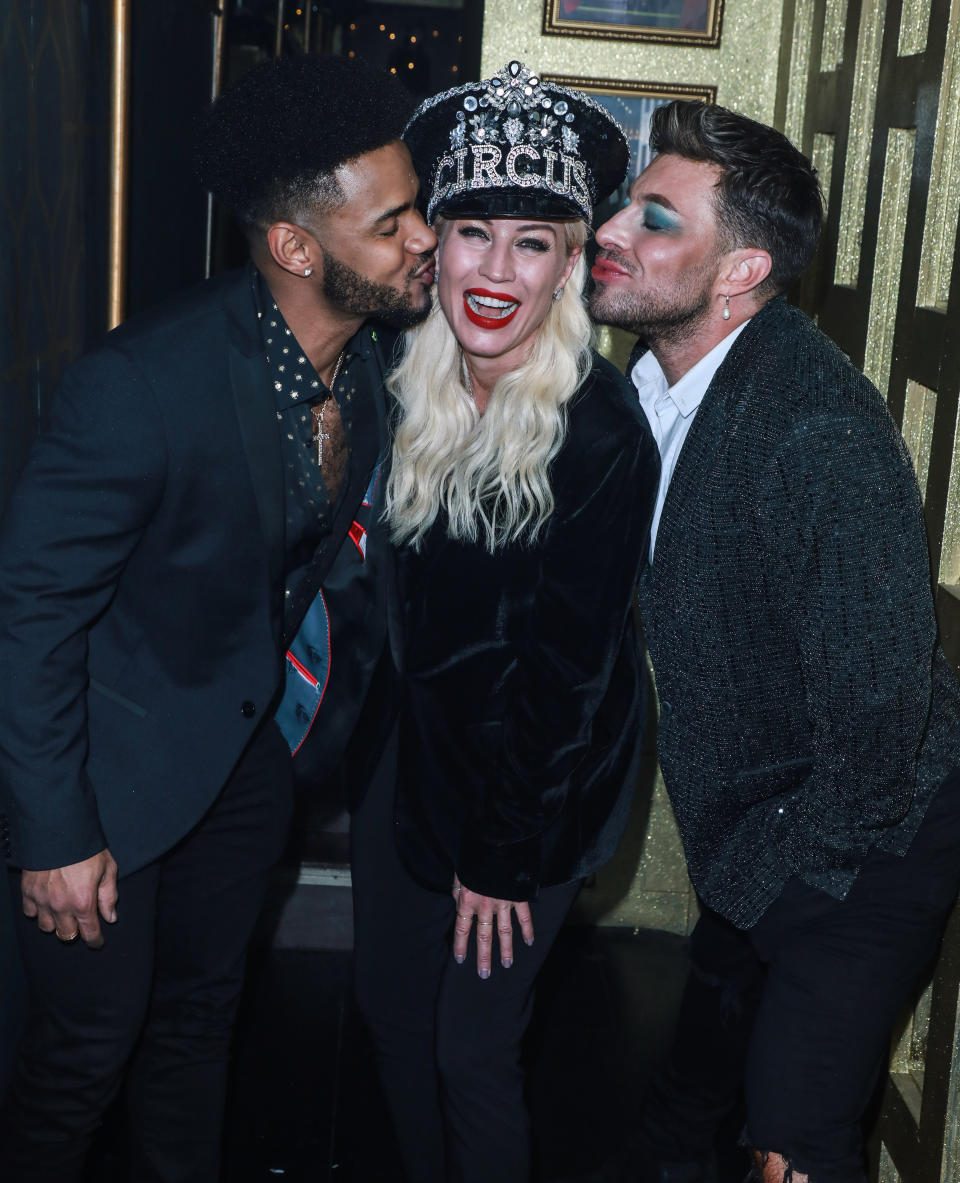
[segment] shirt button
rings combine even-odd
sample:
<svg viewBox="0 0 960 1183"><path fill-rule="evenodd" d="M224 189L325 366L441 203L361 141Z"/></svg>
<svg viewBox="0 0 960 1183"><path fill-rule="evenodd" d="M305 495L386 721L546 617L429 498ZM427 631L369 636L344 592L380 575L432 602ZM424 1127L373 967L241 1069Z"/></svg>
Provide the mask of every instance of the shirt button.
<svg viewBox="0 0 960 1183"><path fill-rule="evenodd" d="M243 716L248 719L253 718L256 713L256 706L251 700L245 700L241 706L241 712Z"/></svg>

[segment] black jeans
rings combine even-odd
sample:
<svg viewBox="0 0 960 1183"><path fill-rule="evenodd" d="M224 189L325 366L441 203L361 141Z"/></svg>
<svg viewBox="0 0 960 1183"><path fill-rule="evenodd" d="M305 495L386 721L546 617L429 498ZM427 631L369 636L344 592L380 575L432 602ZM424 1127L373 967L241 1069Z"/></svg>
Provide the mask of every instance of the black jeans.
<svg viewBox="0 0 960 1183"><path fill-rule="evenodd" d="M741 1083L745 1086L748 1144L762 1151L777 1152L813 1183L865 1183L860 1124L875 1085L887 1061L891 1028L919 978L936 955L946 917L960 887L960 774L956 771L942 784L905 858L871 851L846 898L841 902L793 877L755 927L741 932L705 906L691 939L691 968L671 1059L657 1080L641 1119L641 1147L666 1160L696 1157L708 1150L720 1120L733 1104Z"/></svg>
<svg viewBox="0 0 960 1183"><path fill-rule="evenodd" d="M393 818L395 746L392 742L351 825L355 932L355 979L358 1002L373 1036L382 1084L398 1137L404 1174L409 1183L527 1183L530 1170L529 1122L523 1095L520 1045L531 1016L535 978L579 890L579 882L545 889L531 906L535 933L534 946L526 947L514 922L514 965L506 970L500 967L495 940L491 978L481 981L476 970L475 924L466 959L458 965L452 956L452 929L455 911L452 895L428 890L413 880L400 861L393 838Z"/></svg>
<svg viewBox="0 0 960 1183"><path fill-rule="evenodd" d="M288 829L292 795L290 753L272 721L259 730L210 810L186 837L157 861L119 880L118 921L104 926L105 946L93 951L79 942L64 945L19 913L19 872L10 876L20 948L28 980L29 1012L16 1073L0 1122L0 1177L7 1183L73 1183L81 1178L90 1142L129 1065L128 1100L132 1162L130 1179L143 1183L214 1183L219 1173L220 1137L229 1045L242 983L247 945L263 899L268 873L280 855Z"/></svg>

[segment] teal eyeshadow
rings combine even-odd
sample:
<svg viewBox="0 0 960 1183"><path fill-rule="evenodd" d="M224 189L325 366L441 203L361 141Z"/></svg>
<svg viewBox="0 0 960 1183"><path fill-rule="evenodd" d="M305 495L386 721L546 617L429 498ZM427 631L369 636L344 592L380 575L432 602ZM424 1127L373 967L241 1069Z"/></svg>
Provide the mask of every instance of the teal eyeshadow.
<svg viewBox="0 0 960 1183"><path fill-rule="evenodd" d="M674 229L679 225L679 221L668 211L662 206L654 202L648 202L644 208L644 219L650 225L659 229Z"/></svg>

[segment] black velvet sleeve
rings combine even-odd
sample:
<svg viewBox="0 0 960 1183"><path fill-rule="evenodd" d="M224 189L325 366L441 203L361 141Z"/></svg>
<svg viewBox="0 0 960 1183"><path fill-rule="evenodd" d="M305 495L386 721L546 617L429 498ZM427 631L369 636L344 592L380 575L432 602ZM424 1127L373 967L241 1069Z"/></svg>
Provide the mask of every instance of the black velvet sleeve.
<svg viewBox="0 0 960 1183"><path fill-rule="evenodd" d="M596 713L607 692L637 694L634 680L611 686L611 675L632 624L630 609L636 581L647 552L650 522L659 479L659 455L630 387L604 362L577 397L570 413L569 436L553 470L556 508L540 551L539 578L510 690L501 745L491 771L489 784L462 837L458 873L466 887L491 897L517 900L534 898L539 886L540 835L563 807L573 777L591 746Z"/></svg>

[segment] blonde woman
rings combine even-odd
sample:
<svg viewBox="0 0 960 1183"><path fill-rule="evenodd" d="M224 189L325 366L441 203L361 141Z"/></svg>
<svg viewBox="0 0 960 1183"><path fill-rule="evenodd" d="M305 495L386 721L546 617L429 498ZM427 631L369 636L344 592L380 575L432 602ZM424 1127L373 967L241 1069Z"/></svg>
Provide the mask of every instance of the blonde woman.
<svg viewBox="0 0 960 1183"><path fill-rule="evenodd" d="M634 396L620 375L590 349L591 331L583 301L585 241L593 204L620 184L628 161L623 133L604 109L586 96L545 82L515 61L494 78L446 92L421 105L405 132L440 241L437 301L429 319L407 337L405 355L389 383L397 408L386 516L397 554L391 626L400 707L399 722L353 825L357 996L374 1036L381 1074L409 1183L522 1183L529 1177L529 1142L518 1047L530 1016L534 979L584 877L611 856L626 819L642 731L642 682L630 605L646 542L659 472L657 451Z"/></svg>

